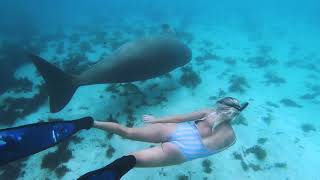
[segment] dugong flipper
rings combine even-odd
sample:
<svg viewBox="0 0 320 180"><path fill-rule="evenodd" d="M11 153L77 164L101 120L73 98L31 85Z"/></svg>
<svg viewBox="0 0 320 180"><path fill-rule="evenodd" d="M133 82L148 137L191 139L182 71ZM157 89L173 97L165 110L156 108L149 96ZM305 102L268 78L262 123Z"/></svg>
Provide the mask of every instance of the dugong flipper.
<svg viewBox="0 0 320 180"><path fill-rule="evenodd" d="M40 57L31 54L30 56L32 61L44 79L46 83L49 95L50 111L53 112L57 112L64 108L65 106L70 100L78 87L84 85L108 83L118 83L138 81L153 78L162 75L188 63L191 60L192 56L191 50L183 43L174 37L162 35L150 37L127 43L119 47L112 55L105 59L100 61L87 70L77 76L69 75Z"/></svg>

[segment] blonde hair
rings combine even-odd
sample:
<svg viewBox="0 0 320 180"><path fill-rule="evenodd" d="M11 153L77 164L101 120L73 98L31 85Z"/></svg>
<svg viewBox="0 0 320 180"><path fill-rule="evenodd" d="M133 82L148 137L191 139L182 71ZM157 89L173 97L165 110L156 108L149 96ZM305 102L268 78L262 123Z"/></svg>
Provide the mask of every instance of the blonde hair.
<svg viewBox="0 0 320 180"><path fill-rule="evenodd" d="M218 119L214 125L213 128L214 128L221 124L225 122L231 122L240 112L240 110L234 107L241 107L240 101L236 99L231 97L225 97L227 98L223 98L217 101L215 110L219 118Z"/></svg>

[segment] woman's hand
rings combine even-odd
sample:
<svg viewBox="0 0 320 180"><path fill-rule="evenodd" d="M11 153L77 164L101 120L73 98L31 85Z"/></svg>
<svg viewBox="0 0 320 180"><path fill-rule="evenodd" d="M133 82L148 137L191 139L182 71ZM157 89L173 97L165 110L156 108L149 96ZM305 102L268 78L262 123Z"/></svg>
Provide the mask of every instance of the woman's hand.
<svg viewBox="0 0 320 180"><path fill-rule="evenodd" d="M143 121L146 123L154 123L156 119L154 116L150 115L143 115Z"/></svg>

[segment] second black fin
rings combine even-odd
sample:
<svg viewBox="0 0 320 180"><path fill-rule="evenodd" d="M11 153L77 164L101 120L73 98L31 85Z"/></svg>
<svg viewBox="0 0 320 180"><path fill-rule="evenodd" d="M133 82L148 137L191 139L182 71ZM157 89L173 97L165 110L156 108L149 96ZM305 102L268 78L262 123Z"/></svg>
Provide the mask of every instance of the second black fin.
<svg viewBox="0 0 320 180"><path fill-rule="evenodd" d="M67 140L71 136L77 132L82 129L90 129L93 124L93 119L90 117L86 117L75 120L67 121L43 122L16 127L4 129L0 129L0 166L4 165L11 162L34 154L51 147L61 142Z"/></svg>
<svg viewBox="0 0 320 180"><path fill-rule="evenodd" d="M60 69L38 56L32 54L28 54L31 59L33 63L44 79L45 81L49 96L50 111L53 112L57 112L61 110L65 107L72 97L78 87L78 85L74 83L74 77L64 72Z"/></svg>

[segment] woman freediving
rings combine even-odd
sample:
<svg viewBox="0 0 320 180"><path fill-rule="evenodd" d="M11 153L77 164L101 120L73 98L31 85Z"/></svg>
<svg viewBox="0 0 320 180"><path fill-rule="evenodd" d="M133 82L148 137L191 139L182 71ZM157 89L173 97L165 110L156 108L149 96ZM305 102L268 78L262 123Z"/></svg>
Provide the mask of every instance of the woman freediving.
<svg viewBox="0 0 320 180"><path fill-rule="evenodd" d="M209 156L222 151L234 144L236 140L236 137L230 122L234 119L248 106L247 102L240 104L239 100L231 97L226 97L217 101L215 107L185 114L178 115L167 117L159 118L149 115L144 115L143 120L149 124L142 127L134 128L125 127L113 122L92 121L92 127L104 130L108 132L113 133L128 139L139 141L155 143L161 143L161 145L141 150L122 157L102 168L82 175L79 179L106 179L110 180L119 179L130 170L135 167L160 167L180 164L192 160Z"/></svg>
<svg viewBox="0 0 320 180"><path fill-rule="evenodd" d="M224 150L234 144L236 137L230 122L234 119L248 106L248 102L241 104L237 99L230 97L226 97L217 101L215 107L190 113L160 118L156 118L150 115L144 115L143 120L149 124L138 128L128 128L112 122L95 121L90 117L84 117L79 119L68 121L63 119L52 122L42 122L4 129L0 129L0 167L14 161L32 155L49 148L67 139L74 134L83 129L98 128L121 136L128 139L147 142L158 143L162 145L153 147L134 152L120 158L100 169L89 172L78 179L118 180L131 169L135 167L160 167L180 164L194 159L206 157Z"/></svg>

